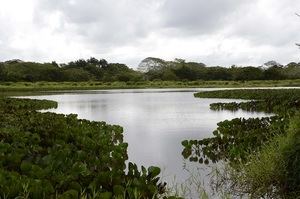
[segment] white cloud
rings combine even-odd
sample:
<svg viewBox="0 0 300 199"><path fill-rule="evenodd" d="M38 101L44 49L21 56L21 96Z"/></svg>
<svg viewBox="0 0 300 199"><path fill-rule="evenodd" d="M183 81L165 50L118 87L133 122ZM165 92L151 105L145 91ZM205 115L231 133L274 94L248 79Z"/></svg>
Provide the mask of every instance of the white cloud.
<svg viewBox="0 0 300 199"><path fill-rule="evenodd" d="M300 51L293 43L300 42L300 18L293 13L300 11L300 6L297 1L287 0L278 1L266 0L243 1L229 0L213 0L209 1L199 0L189 0L185 1L179 0L112 0L108 1L100 0L29 0L25 1L17 0L0 0L0 60L17 58L36 61L50 61L55 60L62 62L93 56L99 58L105 58L112 62L122 62L134 67L144 58L150 56L160 57L164 59L172 59L179 57L194 61L203 62L209 65L230 65L234 64L257 65L269 60L274 59L282 63L293 61L299 61Z"/></svg>

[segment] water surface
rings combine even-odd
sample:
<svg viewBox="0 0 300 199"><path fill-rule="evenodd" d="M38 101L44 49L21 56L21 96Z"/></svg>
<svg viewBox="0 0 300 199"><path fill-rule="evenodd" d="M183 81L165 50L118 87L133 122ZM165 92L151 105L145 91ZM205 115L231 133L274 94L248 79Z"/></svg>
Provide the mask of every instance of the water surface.
<svg viewBox="0 0 300 199"><path fill-rule="evenodd" d="M196 98L192 95L197 91L214 89L125 89L123 90L74 91L54 92L45 92L38 96L27 96L28 98L53 100L58 102L58 108L47 110L54 112L68 114L72 113L77 114L79 118L98 121L105 121L110 124L117 124L124 127L124 140L129 143L128 152L129 160L140 165L149 166L154 165L162 168L164 179L170 182L175 175L178 183L184 182L191 174L182 167L188 166L191 171L204 167L184 161L181 154L182 150L181 141L188 139L200 139L212 136L212 131L217 128L217 123L224 120L228 120L239 117L249 118L267 116L263 113L257 113L242 111L233 112L227 111L213 111L209 109L209 104L217 102L230 102L234 101L238 102L243 100L221 99L210 99Z"/></svg>

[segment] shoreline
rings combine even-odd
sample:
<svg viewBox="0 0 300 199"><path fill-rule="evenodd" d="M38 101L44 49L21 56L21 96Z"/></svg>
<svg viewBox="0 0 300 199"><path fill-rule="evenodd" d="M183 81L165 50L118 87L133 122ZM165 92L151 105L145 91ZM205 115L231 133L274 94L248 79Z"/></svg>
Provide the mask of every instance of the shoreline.
<svg viewBox="0 0 300 199"><path fill-rule="evenodd" d="M148 82L150 81L134 82L95 82L97 81L89 82L0 82L0 91L3 92L20 91L24 92L31 91L54 91L77 90L97 90L120 89L159 89L164 88L168 89L193 88L243 88L282 87L293 87L295 88L300 87L300 79L295 80L272 80L250 81L185 81L156 81Z"/></svg>

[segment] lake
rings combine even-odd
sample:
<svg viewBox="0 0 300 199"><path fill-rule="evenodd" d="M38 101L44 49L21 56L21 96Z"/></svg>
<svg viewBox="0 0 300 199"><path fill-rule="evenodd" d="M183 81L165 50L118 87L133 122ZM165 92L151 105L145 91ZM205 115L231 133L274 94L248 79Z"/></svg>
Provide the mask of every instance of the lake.
<svg viewBox="0 0 300 199"><path fill-rule="evenodd" d="M58 102L58 108L47 110L52 112L68 114L72 113L77 114L79 118L98 121L105 121L110 124L114 124L121 125L124 129L124 140L129 143L128 152L129 160L139 165L150 166L152 165L161 167L163 171L163 179L171 183L183 183L189 178L191 173L196 171L202 173L204 177L210 171L205 171L205 166L184 160L181 154L183 148L180 143L186 139L200 139L212 136L212 131L217 128L217 123L224 120L228 120L239 117L247 118L268 116L267 114L261 113L241 111L234 112L228 111L213 111L209 109L209 104L216 102L230 102L234 101L238 102L243 100L219 99L207 99L195 98L192 94L198 91L211 90L218 90L216 89L126 89L122 90L73 91L55 92L44 92L34 96L23 96L27 98L54 100Z"/></svg>

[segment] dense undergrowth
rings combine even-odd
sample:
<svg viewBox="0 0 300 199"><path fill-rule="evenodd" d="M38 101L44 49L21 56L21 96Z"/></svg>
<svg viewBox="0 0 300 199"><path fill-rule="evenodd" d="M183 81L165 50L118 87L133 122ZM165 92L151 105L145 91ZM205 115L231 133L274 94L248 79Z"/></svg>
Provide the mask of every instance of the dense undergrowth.
<svg viewBox="0 0 300 199"><path fill-rule="evenodd" d="M300 115L299 111L300 105L300 90L294 89L266 90L262 89L254 90L229 90L205 92L196 93L195 97L221 98L244 99L251 101L238 103L217 103L211 104L211 110L226 110L235 111L239 109L250 111L263 111L277 114L270 117L245 119L241 118L237 118L230 121L223 121L218 123L218 127L213 133L214 137L200 140L186 140L182 142L184 149L182 155L191 161L208 164L211 162L215 163L220 160L227 162L230 167L226 168L216 184L223 187L226 191L232 195L238 196L245 195L251 198L297 198L300 194Z"/></svg>
<svg viewBox="0 0 300 199"><path fill-rule="evenodd" d="M42 113L35 110L57 107L56 102L43 100L0 98L0 198L99 198L103 199L114 198L162 198L165 191L165 184L161 182L159 177L160 169L156 167L138 169L134 163L125 164L127 158L127 143L123 142L123 128L115 125L109 125L104 122L94 122L78 119L76 115L67 115L51 113Z"/></svg>

